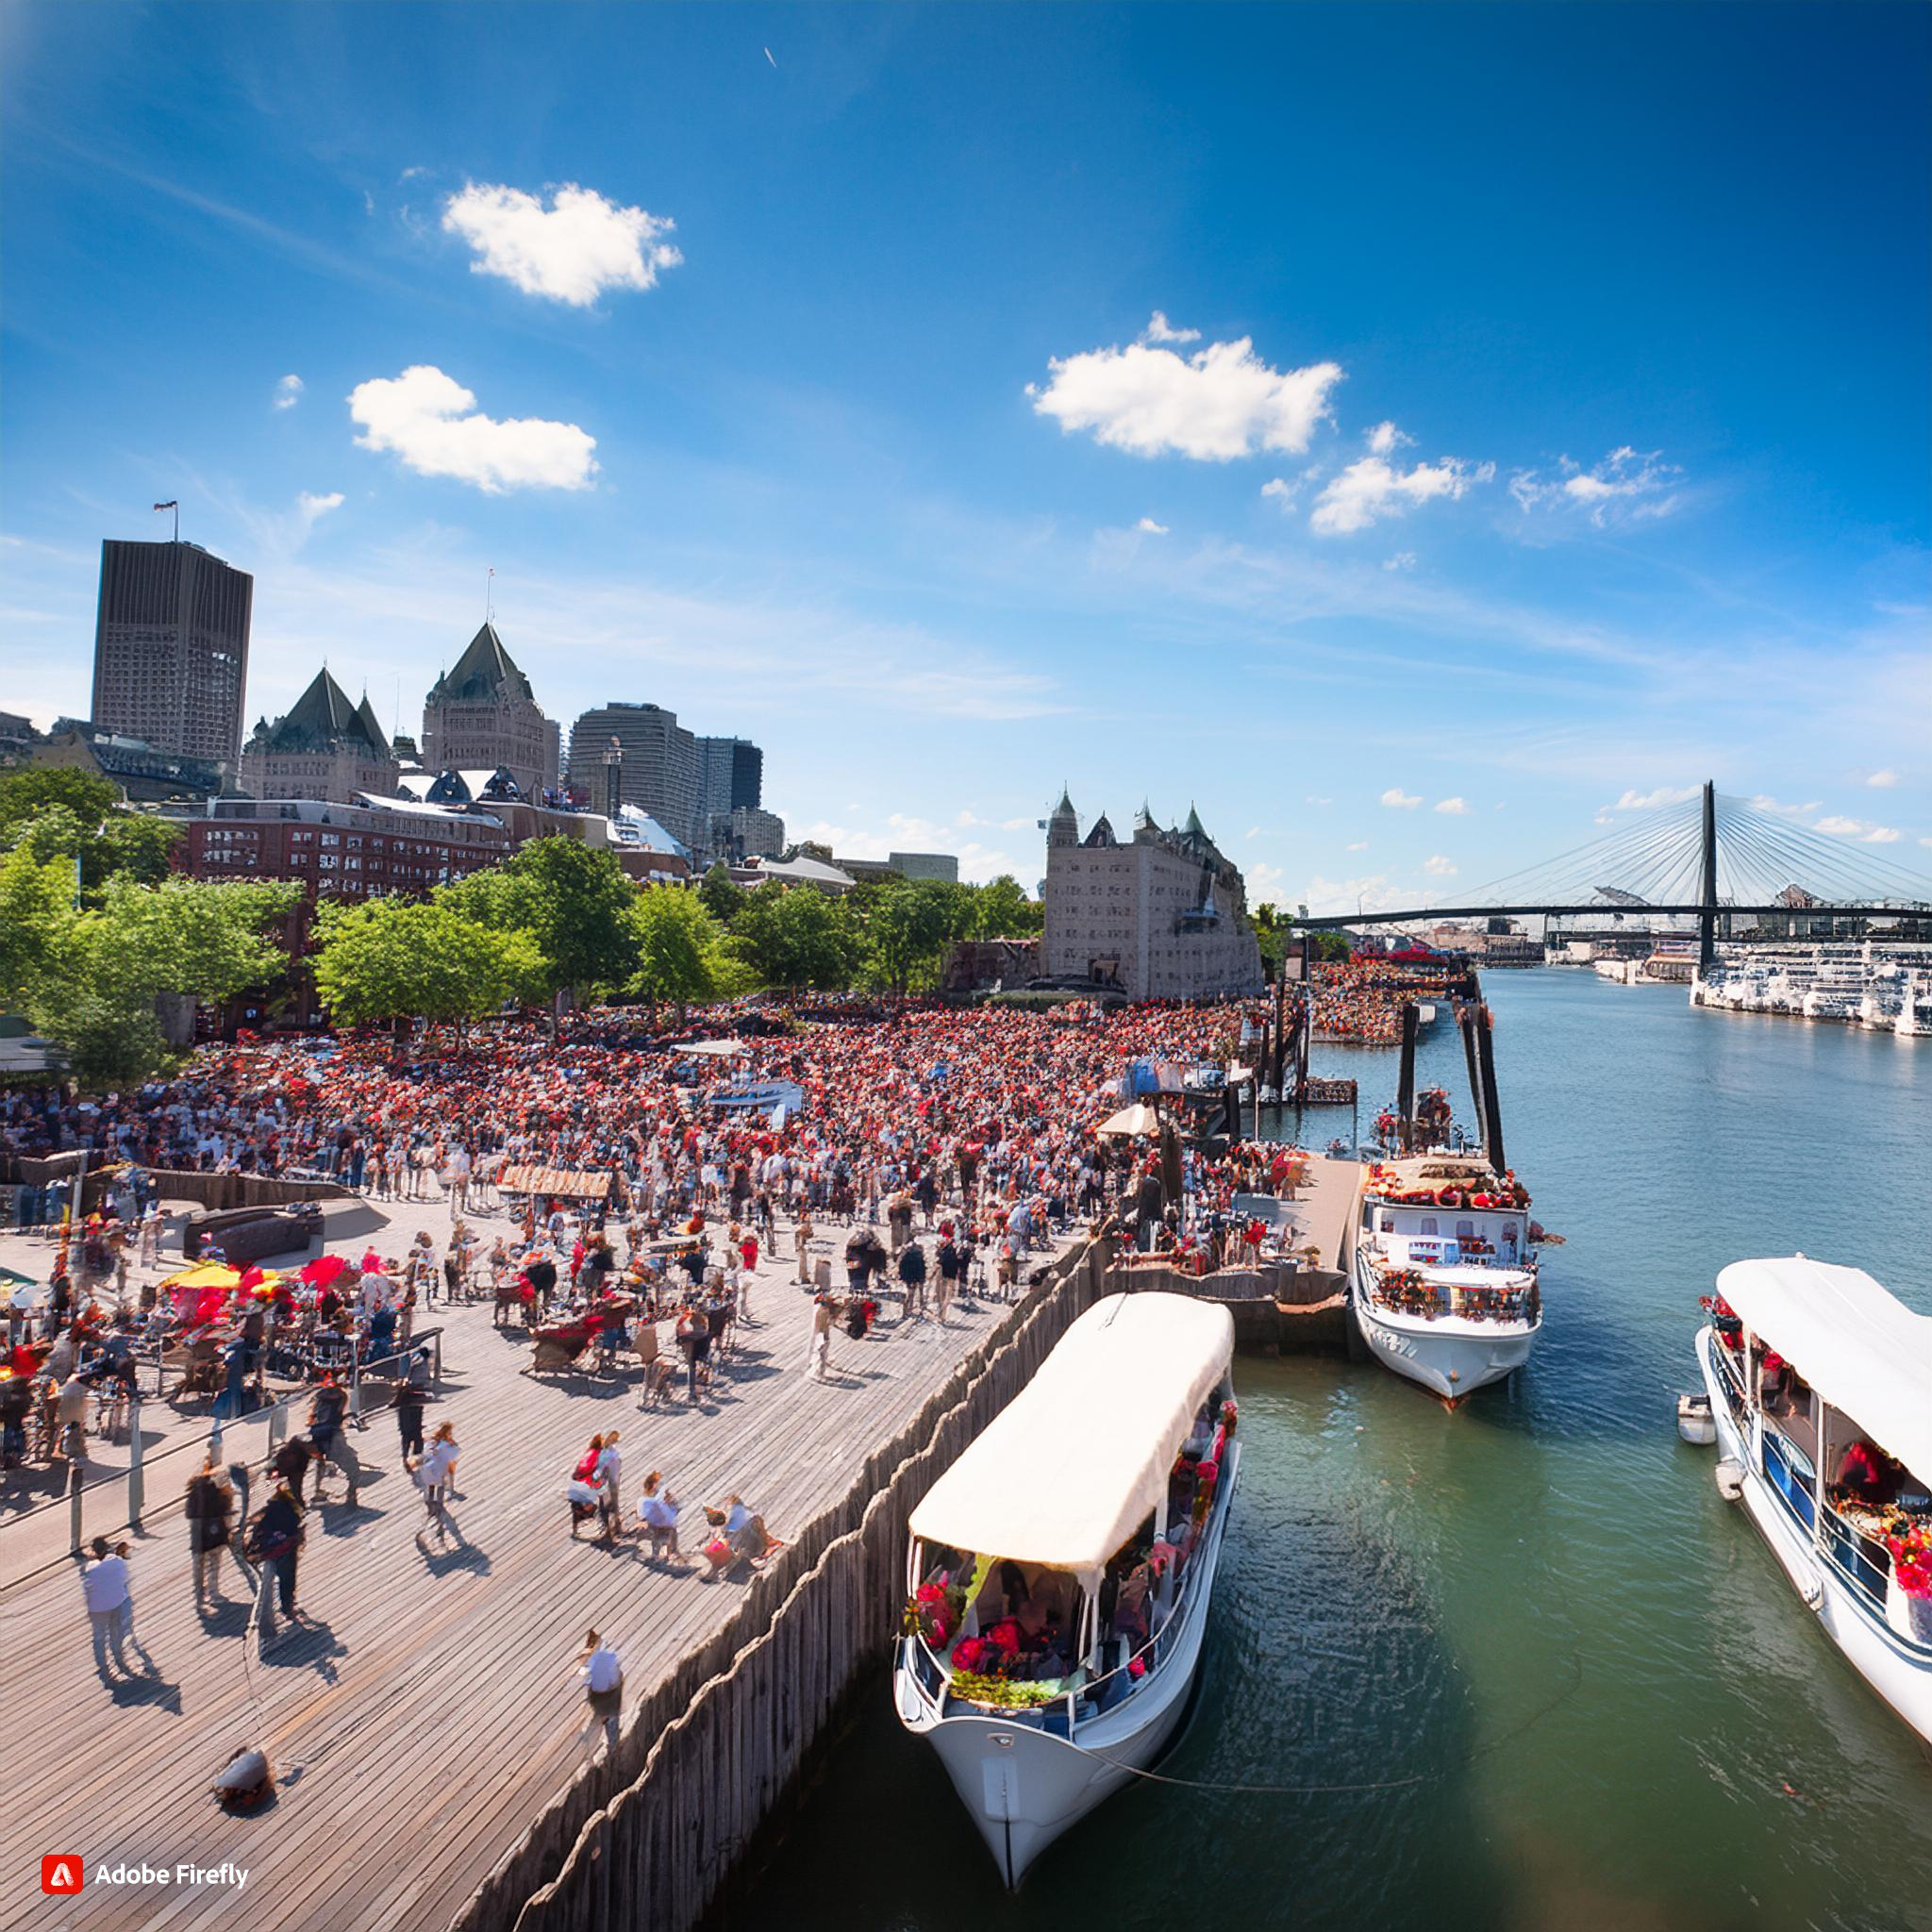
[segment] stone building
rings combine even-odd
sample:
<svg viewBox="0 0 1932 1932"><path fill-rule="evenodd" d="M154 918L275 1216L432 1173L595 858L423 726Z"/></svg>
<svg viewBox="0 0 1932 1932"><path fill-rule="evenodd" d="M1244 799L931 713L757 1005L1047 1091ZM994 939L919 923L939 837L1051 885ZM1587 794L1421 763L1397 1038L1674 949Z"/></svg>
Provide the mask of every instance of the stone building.
<svg viewBox="0 0 1932 1932"><path fill-rule="evenodd" d="M1104 813L1082 838L1073 802L1064 793L1048 823L1041 972L1058 979L1090 979L1118 987L1132 998L1195 999L1257 992L1264 984L1257 941L1247 917L1242 874L1213 844L1191 808L1185 824L1170 830L1156 825L1143 806L1128 841L1120 841Z"/></svg>
<svg viewBox="0 0 1932 1932"><path fill-rule="evenodd" d="M400 764L366 697L354 706L325 667L285 715L274 723L260 720L241 754L241 790L261 799L308 799L351 805L358 793L392 794L397 791Z"/></svg>
<svg viewBox="0 0 1932 1932"><path fill-rule="evenodd" d="M485 623L454 668L442 675L429 691L425 702L422 764L429 771L505 768L527 798L539 799L558 785L559 728L538 707L528 679L511 660L492 623Z"/></svg>

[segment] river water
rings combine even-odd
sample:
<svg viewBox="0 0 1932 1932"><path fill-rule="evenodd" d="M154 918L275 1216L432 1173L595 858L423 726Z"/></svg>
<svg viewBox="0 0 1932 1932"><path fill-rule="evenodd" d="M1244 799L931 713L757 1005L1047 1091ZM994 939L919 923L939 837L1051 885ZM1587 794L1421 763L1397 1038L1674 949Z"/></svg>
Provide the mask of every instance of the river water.
<svg viewBox="0 0 1932 1932"><path fill-rule="evenodd" d="M1690 1352L1700 1295L1727 1259L1798 1250L1867 1268L1919 1308L1932 1309L1922 1197L1932 1175L1932 1043L1784 1020L1691 1011L1682 988L1619 988L1582 972L1488 974L1509 1159L1565 1245L1544 1251L1545 1326L1529 1367L1453 1414L1375 1365L1324 1357L1238 1362L1244 1462L1194 1715L1154 1782L1124 1790L1051 1849L1010 1899L933 1754L900 1730L883 1680L842 1738L730 1925L850 1932L981 1932L1272 1925L1457 1932L1465 1928L1924 1932L1932 1925L1932 1759L1826 1642L1745 1518L1714 1491L1713 1455L1675 1439L1674 1395L1698 1385ZM1393 1094L1394 1054L1329 1047L1315 1070L1358 1077L1365 1121ZM1459 1043L1446 1017L1424 1038L1422 1070L1471 1118ZM1317 1147L1347 1120L1323 1111L1306 1128ZM1297 1787L1259 1795L1200 1787Z"/></svg>

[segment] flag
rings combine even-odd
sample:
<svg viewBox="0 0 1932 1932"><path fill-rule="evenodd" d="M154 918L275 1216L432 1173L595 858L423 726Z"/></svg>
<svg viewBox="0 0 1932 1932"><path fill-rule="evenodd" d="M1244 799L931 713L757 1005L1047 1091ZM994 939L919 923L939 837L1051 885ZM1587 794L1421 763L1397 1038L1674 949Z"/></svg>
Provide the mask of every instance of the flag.
<svg viewBox="0 0 1932 1932"><path fill-rule="evenodd" d="M157 512L173 509L178 509L178 501L172 500L167 502L158 502L153 505L153 509Z"/></svg>

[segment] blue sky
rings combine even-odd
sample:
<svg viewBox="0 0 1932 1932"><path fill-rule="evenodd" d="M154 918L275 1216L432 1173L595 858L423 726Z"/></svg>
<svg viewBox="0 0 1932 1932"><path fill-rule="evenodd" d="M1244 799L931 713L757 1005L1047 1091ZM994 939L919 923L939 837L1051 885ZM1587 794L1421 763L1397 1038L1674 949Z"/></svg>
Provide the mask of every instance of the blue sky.
<svg viewBox="0 0 1932 1932"><path fill-rule="evenodd" d="M499 627L553 716L633 698L766 745L767 803L848 851L932 846L1036 878L1041 817L1065 781L1082 811L1200 813L1262 896L1321 905L1443 903L1707 775L1932 873L1932 655L1928 655L1932 15L1916 7L805 8L9 6L3 9L0 708L85 711L99 540L164 532L149 503L179 496L183 531L257 575L249 715L281 710L321 662L416 730L424 690L476 628L491 567Z"/></svg>

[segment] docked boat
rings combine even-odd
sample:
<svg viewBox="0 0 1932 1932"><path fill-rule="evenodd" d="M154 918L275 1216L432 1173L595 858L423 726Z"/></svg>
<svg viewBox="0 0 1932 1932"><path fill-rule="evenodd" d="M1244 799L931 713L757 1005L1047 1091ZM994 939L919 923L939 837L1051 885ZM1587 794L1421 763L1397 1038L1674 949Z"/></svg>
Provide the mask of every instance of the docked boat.
<svg viewBox="0 0 1932 1932"><path fill-rule="evenodd" d="M1932 1318L1910 1311L1866 1272L1796 1257L1739 1261L1721 1271L1695 1349L1718 1430L1720 1488L1740 1499L1800 1596L1850 1662L1922 1738L1932 1743Z"/></svg>
<svg viewBox="0 0 1932 1932"><path fill-rule="evenodd" d="M1363 1341L1383 1364L1454 1405L1480 1388L1507 1376L1527 1359L1542 1321L1529 1196L1512 1175L1496 1175L1484 1154L1441 1151L1371 1165L1366 1177L1354 1235L1350 1279L1351 1305Z"/></svg>
<svg viewBox="0 0 1932 1932"><path fill-rule="evenodd" d="M1106 1297L1075 1321L1030 1382L938 1481L910 1516L909 1598L893 1673L896 1710L908 1729L930 1740L1010 1887L1059 1834L1154 1761L1180 1725L1200 1660L1208 1606L1240 1466L1231 1380L1233 1324L1225 1308L1182 1296L1144 1291Z"/></svg>

